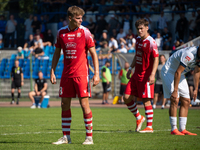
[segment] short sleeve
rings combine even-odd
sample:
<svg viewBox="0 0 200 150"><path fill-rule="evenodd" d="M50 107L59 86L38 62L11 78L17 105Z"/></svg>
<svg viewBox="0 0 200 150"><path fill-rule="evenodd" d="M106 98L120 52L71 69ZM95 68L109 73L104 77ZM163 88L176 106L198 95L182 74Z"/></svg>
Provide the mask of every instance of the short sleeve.
<svg viewBox="0 0 200 150"><path fill-rule="evenodd" d="M21 66L20 68L20 73L23 73Z"/></svg>
<svg viewBox="0 0 200 150"><path fill-rule="evenodd" d="M188 66L188 65L192 60L193 62L194 56L191 52L186 52L182 54L180 61L180 65L182 65L184 67Z"/></svg>
<svg viewBox="0 0 200 150"><path fill-rule="evenodd" d="M106 72L106 68L104 68L103 67L102 72Z"/></svg>
<svg viewBox="0 0 200 150"><path fill-rule="evenodd" d="M156 42L155 41L154 39L150 44L152 45L150 47L152 51L152 55L154 58L159 56L159 55Z"/></svg>
<svg viewBox="0 0 200 150"><path fill-rule="evenodd" d="M134 37L132 40L132 43L136 43L136 39Z"/></svg>
<svg viewBox="0 0 200 150"><path fill-rule="evenodd" d="M86 28L84 31L85 33L86 46L87 48L88 49L95 46L95 44L92 36L91 35L90 31Z"/></svg>
<svg viewBox="0 0 200 150"><path fill-rule="evenodd" d="M47 83L46 79L44 79L44 83Z"/></svg>
<svg viewBox="0 0 200 150"><path fill-rule="evenodd" d="M60 40L60 36L59 38L60 34L59 35L60 31L58 31L55 45L56 48L61 48Z"/></svg>
<svg viewBox="0 0 200 150"><path fill-rule="evenodd" d="M123 70L121 70L119 74L121 77L123 73Z"/></svg>

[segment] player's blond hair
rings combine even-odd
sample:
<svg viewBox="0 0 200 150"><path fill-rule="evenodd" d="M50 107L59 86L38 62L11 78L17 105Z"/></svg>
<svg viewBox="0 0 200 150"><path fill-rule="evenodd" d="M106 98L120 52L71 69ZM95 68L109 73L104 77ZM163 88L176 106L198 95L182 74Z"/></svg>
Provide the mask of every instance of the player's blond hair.
<svg viewBox="0 0 200 150"><path fill-rule="evenodd" d="M85 13L83 9L79 7L75 6L71 6L70 8L69 6L67 13L67 17L71 16L71 17L75 16L79 16L79 15L83 16Z"/></svg>
<svg viewBox="0 0 200 150"><path fill-rule="evenodd" d="M148 20L144 19L140 19L135 22L135 26L136 28L140 25L148 26L149 24Z"/></svg>

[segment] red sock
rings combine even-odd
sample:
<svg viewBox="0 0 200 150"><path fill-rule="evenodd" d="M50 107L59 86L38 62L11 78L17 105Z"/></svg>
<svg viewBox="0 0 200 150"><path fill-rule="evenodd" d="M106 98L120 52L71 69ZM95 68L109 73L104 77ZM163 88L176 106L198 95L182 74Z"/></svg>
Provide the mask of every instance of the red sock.
<svg viewBox="0 0 200 150"><path fill-rule="evenodd" d="M130 103L126 104L128 108L133 114L136 118L138 121L141 117L141 116L137 108L137 107L136 103L132 100Z"/></svg>
<svg viewBox="0 0 200 150"><path fill-rule="evenodd" d="M153 116L153 110L151 104L150 106L146 106L145 108L145 112L147 121L147 127L152 128Z"/></svg>
<svg viewBox="0 0 200 150"><path fill-rule="evenodd" d="M71 121L71 109L70 109L66 111L62 111L62 128L63 134L64 136L69 135L70 135L70 131Z"/></svg>
<svg viewBox="0 0 200 150"><path fill-rule="evenodd" d="M92 122L92 111L88 114L84 114L84 119L86 131L86 138L89 137L93 138L92 137L92 131L93 127Z"/></svg>

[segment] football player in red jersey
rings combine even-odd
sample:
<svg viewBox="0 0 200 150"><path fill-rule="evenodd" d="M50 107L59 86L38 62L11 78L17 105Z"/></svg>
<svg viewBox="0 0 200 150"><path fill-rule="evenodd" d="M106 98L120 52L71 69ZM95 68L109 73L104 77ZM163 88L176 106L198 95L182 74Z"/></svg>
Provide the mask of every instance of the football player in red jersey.
<svg viewBox="0 0 200 150"><path fill-rule="evenodd" d="M127 78L130 79L129 81L126 88L125 93L124 100L128 108L133 114L136 118L136 127L135 131L139 132L144 133L148 132L153 133L152 123L153 121L153 110L151 104L151 99L153 99L154 95L154 88L155 74L158 66L159 60L158 56L159 56L156 43L154 39L149 35L148 30L148 26L149 22L145 19L140 19L136 21L135 26L139 35L136 40L136 53L132 63L127 73ZM144 130L140 131L142 124L145 120L145 117L141 116L139 112L136 104L134 101L135 97L141 98L144 105L147 122L147 126ZM135 70L134 73L131 78L130 77L131 71L135 66Z"/></svg>
<svg viewBox="0 0 200 150"><path fill-rule="evenodd" d="M64 67L60 83L59 95L62 99L62 105L61 103L62 111L62 125L63 137L56 142L51 143L54 144L64 144L71 143L70 133L71 119L71 108L70 110L71 103L71 99L78 95L80 103L82 108L86 131L86 138L83 144L93 144L92 133L93 126L92 123L92 113L89 104L88 99L91 95L90 87L89 74L89 69L87 57L88 49L93 59L94 69L94 75L92 80L93 82L93 86L96 86L100 82L99 73L99 67L98 58L95 49L95 44L89 30L81 25L82 21L82 18L84 14L84 10L76 6L72 6L68 8L67 13L69 21L69 25L62 28L58 31L57 37L57 41L55 45L56 49L53 58L51 71L51 75L50 79L52 84L56 83L55 69L59 59L61 50L62 48L64 55Z"/></svg>

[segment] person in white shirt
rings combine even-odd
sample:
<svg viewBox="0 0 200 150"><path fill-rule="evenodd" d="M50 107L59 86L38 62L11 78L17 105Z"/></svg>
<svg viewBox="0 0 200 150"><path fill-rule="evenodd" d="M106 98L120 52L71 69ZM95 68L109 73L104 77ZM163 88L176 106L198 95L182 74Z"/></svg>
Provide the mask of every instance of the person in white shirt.
<svg viewBox="0 0 200 150"><path fill-rule="evenodd" d="M37 57L42 56L44 55L43 46L43 42L41 38L40 39L40 35L36 35L35 38L34 45L33 49L34 49L33 53L32 53L34 57L35 55L36 59Z"/></svg>
<svg viewBox="0 0 200 150"><path fill-rule="evenodd" d="M126 44L122 43L121 42L120 47L116 52L117 53L127 53L127 48L126 50L125 45Z"/></svg>
<svg viewBox="0 0 200 150"><path fill-rule="evenodd" d="M119 43L120 38L122 38L126 37L126 33L124 32L123 28L121 28L119 33L118 33L116 38Z"/></svg>
<svg viewBox="0 0 200 150"><path fill-rule="evenodd" d="M191 47L189 47L181 49L176 52L170 57L162 68L161 73L161 77L163 84L164 98L170 98L171 103L170 106L169 112L169 116L171 127L171 134L178 135L197 135L186 130L186 127L188 110L190 103L190 98L188 84L186 80L185 75L188 71L194 70L194 92L193 97L194 101L195 101L197 97L199 80L200 68L200 48L195 46ZM179 114L179 132L177 129L177 109L179 101L181 102Z"/></svg>
<svg viewBox="0 0 200 150"><path fill-rule="evenodd" d="M158 31L157 36L155 39L157 46L158 50L162 50L163 43L163 39L160 34Z"/></svg>
<svg viewBox="0 0 200 150"><path fill-rule="evenodd" d="M109 42L109 46L112 53L113 52L117 50L118 48L118 44L117 39L116 41L112 35Z"/></svg>

